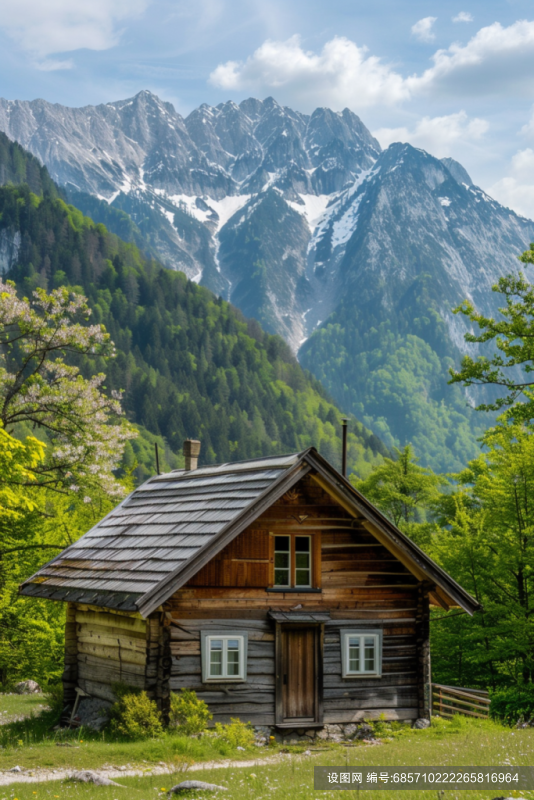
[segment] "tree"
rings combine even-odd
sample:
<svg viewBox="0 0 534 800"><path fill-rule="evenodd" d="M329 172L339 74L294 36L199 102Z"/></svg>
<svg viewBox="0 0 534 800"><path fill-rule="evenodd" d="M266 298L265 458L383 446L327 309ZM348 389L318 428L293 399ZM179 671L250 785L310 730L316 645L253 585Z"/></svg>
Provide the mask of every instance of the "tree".
<svg viewBox="0 0 534 800"><path fill-rule="evenodd" d="M469 333L464 336L467 342L481 344L494 343L498 352L491 357L481 356L475 359L468 355L463 356L460 371L451 370L450 383L462 383L466 386L479 385L492 385L503 388L504 393L494 401L480 404L478 410L499 410L514 406L513 414L516 419L533 419L534 412L534 286L527 281L522 272L502 277L491 289L503 297L505 305L499 309L502 319L487 318L476 310L472 303L466 300L454 312L463 314L472 322L477 324L480 330L479 334ZM522 262L534 264L534 243L519 257Z"/></svg>
<svg viewBox="0 0 534 800"><path fill-rule="evenodd" d="M21 472L16 476L5 475L4 480L18 486L46 488L61 491L95 490L99 486L109 494L122 495L123 489L112 474L119 465L125 442L136 433L122 416L120 393L106 395L103 384L105 377L102 373L85 379L74 359L84 356L108 358L114 355L114 346L103 326L82 324L88 320L91 312L84 297L63 287L55 290L49 295L42 289L37 288L31 299L19 298L14 283L0 281L0 419L7 434L31 426L50 446L46 448L46 457L26 467L32 473L31 480Z"/></svg>
<svg viewBox="0 0 534 800"><path fill-rule="evenodd" d="M356 488L370 500L378 506L380 510L407 533L413 535L416 530L415 525L425 524L429 512L440 497L439 487L446 482L444 478L433 473L431 469L422 467L418 464L418 460L414 455L411 445L407 445L401 450L395 448L396 459L385 458L383 464L375 467L367 479L361 481L351 476L352 481Z"/></svg>
<svg viewBox="0 0 534 800"><path fill-rule="evenodd" d="M434 626L434 666L441 682L487 684L526 683L534 681L534 434L526 424L503 421L487 432L483 440L488 451L469 464L467 469L456 476L457 487L447 500L446 525L435 540L432 554L482 605L483 609L468 624L454 615Z"/></svg>

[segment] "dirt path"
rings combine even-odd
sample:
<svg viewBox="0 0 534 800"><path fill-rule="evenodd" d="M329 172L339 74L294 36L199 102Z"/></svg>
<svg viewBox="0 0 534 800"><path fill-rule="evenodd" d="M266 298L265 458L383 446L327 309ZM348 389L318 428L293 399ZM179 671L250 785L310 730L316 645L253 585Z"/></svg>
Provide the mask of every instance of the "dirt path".
<svg viewBox="0 0 534 800"><path fill-rule="evenodd" d="M89 770L95 773L111 779L126 777L145 777L161 775L175 775L179 778L183 779L192 772L214 769L237 768L244 768L274 763L290 755L282 753L274 756L258 759L236 761L228 760L207 762L192 764L186 772L181 772L173 765L158 765L151 768L103 768ZM0 787L16 783L37 783L67 779L74 772L88 769L82 767L75 769L23 769L19 772L5 771L0 772Z"/></svg>

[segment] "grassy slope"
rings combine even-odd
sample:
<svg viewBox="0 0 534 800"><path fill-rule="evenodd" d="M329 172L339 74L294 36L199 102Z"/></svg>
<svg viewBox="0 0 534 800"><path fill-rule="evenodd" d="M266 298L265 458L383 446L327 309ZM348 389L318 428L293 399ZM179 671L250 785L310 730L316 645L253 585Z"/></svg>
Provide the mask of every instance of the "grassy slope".
<svg viewBox="0 0 534 800"><path fill-rule="evenodd" d="M513 765L531 765L534 754L534 738L531 730L514 731L493 723L456 718L453 722L438 721L429 731L404 730L381 746L332 746L325 750L312 748L312 756L299 755L298 748L289 748L293 751L276 763L239 768L232 766L185 773L179 769L195 755L175 753L176 774L164 777L122 778L117 781L128 788L128 797L132 800L161 796L176 783L187 778L206 781L228 786L227 800L262 800L267 797L273 800L310 800L319 796L313 789L313 767L322 765L377 766L499 766L508 761ZM53 782L39 785L12 785L0 793L20 800L51 799L76 797L116 800L119 790L113 787L95 787L66 782ZM395 793L377 790L368 795L365 791L348 796L378 800L393 800ZM22 761L24 747L13 753L2 755L0 764L4 769ZM69 765L97 766L93 761L73 756L83 751L82 745L78 751L68 750ZM422 800L437 795L407 790L398 795L404 800ZM121 764L121 754L115 745L108 745L106 762L115 765ZM123 746L122 757L131 763L138 760L138 746ZM503 790L477 791L471 795L479 800L489 800L503 794ZM65 748L57 748L54 762L57 767L64 766ZM144 762L157 756L152 743L145 743ZM455 797L456 793L447 791L436 796L445 800ZM253 754L232 753L232 758L247 758ZM534 792L522 792L521 797L534 798ZM273 754L269 747L254 754ZM513 795L513 791L507 790L505 796Z"/></svg>

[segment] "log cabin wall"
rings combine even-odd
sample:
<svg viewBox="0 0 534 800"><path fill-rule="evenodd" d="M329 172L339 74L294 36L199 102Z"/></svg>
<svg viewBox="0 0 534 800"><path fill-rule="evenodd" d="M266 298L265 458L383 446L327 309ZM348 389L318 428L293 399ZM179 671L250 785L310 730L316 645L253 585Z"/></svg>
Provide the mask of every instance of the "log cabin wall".
<svg viewBox="0 0 534 800"><path fill-rule="evenodd" d="M147 662L147 645L150 641L152 619L148 624L141 616L84 605L77 605L72 607L76 631L77 663L77 682L79 687L92 696L111 701L115 700L111 686L118 681L139 689L145 689Z"/></svg>
<svg viewBox="0 0 534 800"><path fill-rule="evenodd" d="M330 612L324 633L324 723L343 723L384 714L387 719L414 719L419 717L421 672L425 670L424 613L418 581L395 557L326 493L309 475L294 487L202 569L163 606L170 630L171 669L170 689L191 688L208 704L215 720L226 721L234 715L258 725L273 725L275 721L275 625L267 614L272 609L287 611L299 607L303 610ZM273 537L289 532L314 536L314 562L320 568L313 577L315 591L272 592L266 590L273 582ZM246 683L222 685L202 683L201 631L224 633L248 632L248 668ZM341 664L341 633L354 628L382 629L383 636L382 678L343 678Z"/></svg>

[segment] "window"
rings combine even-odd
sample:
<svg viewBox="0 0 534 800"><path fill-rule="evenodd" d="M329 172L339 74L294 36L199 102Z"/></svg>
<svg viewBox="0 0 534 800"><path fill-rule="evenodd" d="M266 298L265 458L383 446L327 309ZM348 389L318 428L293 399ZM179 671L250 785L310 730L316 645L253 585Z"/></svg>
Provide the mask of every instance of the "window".
<svg viewBox="0 0 534 800"><path fill-rule="evenodd" d="M355 677L380 677L382 666L382 630L353 630L341 632L342 672L344 678Z"/></svg>
<svg viewBox="0 0 534 800"><path fill-rule="evenodd" d="M202 637L202 663L203 681L219 681L223 682L246 681L246 662L247 640L246 634L241 634L220 635L215 633L203 632Z"/></svg>
<svg viewBox="0 0 534 800"><path fill-rule="evenodd" d="M312 536L286 535L274 537L274 587L281 587L298 588L312 588Z"/></svg>

